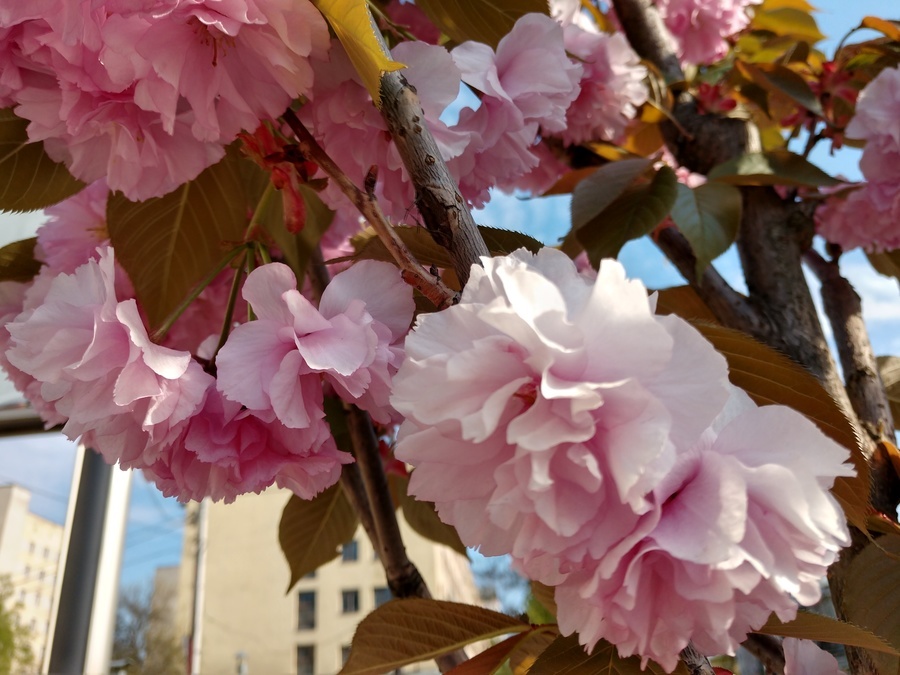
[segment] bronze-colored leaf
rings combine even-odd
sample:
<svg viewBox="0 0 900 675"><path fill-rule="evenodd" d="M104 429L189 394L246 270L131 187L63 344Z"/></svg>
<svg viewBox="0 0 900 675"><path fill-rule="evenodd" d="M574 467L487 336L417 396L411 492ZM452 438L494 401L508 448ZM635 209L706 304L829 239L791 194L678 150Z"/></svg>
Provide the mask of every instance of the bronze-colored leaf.
<svg viewBox="0 0 900 675"><path fill-rule="evenodd" d="M81 191L86 185L72 176L64 165L53 161L46 153L42 142L30 142L27 135L28 120L19 118L9 108L0 110L0 210L19 212L38 210L57 203Z"/></svg>
<svg viewBox="0 0 900 675"><path fill-rule="evenodd" d="M501 39L510 32L517 19L528 13L549 13L549 4L544 0L418 0L417 4L440 29L455 42L460 43L470 40L487 44L495 48Z"/></svg>
<svg viewBox="0 0 900 675"><path fill-rule="evenodd" d="M896 648L868 630L844 621L806 611L800 611L794 620L784 623L773 614L764 626L754 632L772 635L855 646L896 656L900 656Z"/></svg>
<svg viewBox="0 0 900 675"><path fill-rule="evenodd" d="M454 651L472 643L515 633L529 632L531 625L501 613L479 607L451 602L418 598L390 600L365 617L356 629L349 657L340 675L379 675L412 663L431 659Z"/></svg>
<svg viewBox="0 0 900 675"><path fill-rule="evenodd" d="M0 248L0 281L29 282L37 275L41 267L41 262L35 259L34 252L37 241L36 236L28 239L17 241Z"/></svg>
<svg viewBox="0 0 900 675"><path fill-rule="evenodd" d="M648 675L662 675L667 672L658 664L649 660L646 667L642 668L642 660L639 656L620 657L615 646L602 640L596 645L590 655L585 652L585 648L579 644L577 635L558 638L539 656L529 671L529 675ZM686 668L680 661L671 675L689 675Z"/></svg>
<svg viewBox="0 0 900 675"><path fill-rule="evenodd" d="M339 555L341 545L352 539L358 525L357 515L344 494L340 484L336 484L311 500L304 500L292 495L284 510L279 524L279 543L291 570L291 579L287 590L293 587L301 578Z"/></svg>

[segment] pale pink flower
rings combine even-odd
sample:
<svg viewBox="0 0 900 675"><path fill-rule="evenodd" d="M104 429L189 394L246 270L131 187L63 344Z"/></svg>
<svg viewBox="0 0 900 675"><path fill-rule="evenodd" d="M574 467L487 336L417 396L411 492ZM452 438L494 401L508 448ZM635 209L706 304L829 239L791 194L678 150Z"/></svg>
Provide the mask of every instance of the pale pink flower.
<svg viewBox="0 0 900 675"><path fill-rule="evenodd" d="M749 24L750 18L746 11L749 6L756 4L758 0L654 0L667 27L677 42L681 59L686 62L696 64L708 64L718 61L727 54L729 46L726 39L745 28Z"/></svg>
<svg viewBox="0 0 900 675"><path fill-rule="evenodd" d="M564 141L571 144L600 139L614 141L620 140L628 123L635 115L637 110L647 99L647 90L643 81L646 76L646 69L623 35L618 33L612 35L588 32L575 25L565 27L565 49L581 60L583 74L580 84L580 94L568 109L566 116L566 127L558 134Z"/></svg>
<svg viewBox="0 0 900 675"><path fill-rule="evenodd" d="M261 119L278 117L293 99L311 89L314 74L309 59L323 59L329 47L328 30L322 14L307 0L238 0L226 3L210 0L181 0L162 4L136 43L136 49L151 65L156 74L177 92L177 96L147 98L141 102L146 108L159 112L165 120L174 120L182 98L189 104L195 115L192 133L200 141L228 143L240 130L254 130Z"/></svg>
<svg viewBox="0 0 900 675"><path fill-rule="evenodd" d="M513 107L521 114L522 124L537 122L546 132L560 132L565 130L567 108L578 95L582 68L567 57L563 43L563 31L561 26L547 16L539 14L528 14L518 19L511 32L500 40L495 53L489 46L474 42L466 42L453 49L452 55L465 83L487 96Z"/></svg>
<svg viewBox="0 0 900 675"><path fill-rule="evenodd" d="M79 193L44 211L50 218L37 230L38 249L35 254L54 274L63 273L71 274L78 267L92 259L99 259L98 247L104 248L110 243L106 223L106 209L109 190L105 180L101 179L88 186Z"/></svg>
<svg viewBox="0 0 900 675"><path fill-rule="evenodd" d="M393 22L410 32L419 40L429 44L438 44L441 36L441 31L434 25L421 8L410 2L400 2L400 0L391 0L383 9Z"/></svg>
<svg viewBox="0 0 900 675"><path fill-rule="evenodd" d="M599 554L654 506L651 492L676 462L677 448L694 444L727 399L725 362L708 343L678 319L655 317L642 284L626 280L620 264L605 260L596 282L578 274L573 263L559 251L544 249L535 256L523 251L503 258L485 258L485 268L475 266L459 304L439 313L422 316L406 341L407 358L395 379L392 403L407 419L400 432L396 456L416 466L409 489L420 499L435 502L442 519L456 527L467 546L480 546L487 555L509 553L530 576L554 584L587 556Z"/></svg>
<svg viewBox="0 0 900 675"><path fill-rule="evenodd" d="M838 662L833 655L819 647L813 641L794 638L785 638L782 643L785 657L785 675L844 675L844 672L840 670Z"/></svg>
<svg viewBox="0 0 900 675"><path fill-rule="evenodd" d="M238 495L250 492L258 493L275 483L289 489L302 498L309 499L339 480L342 465L353 461L349 454L338 451L327 427L318 428L319 436L313 439L303 430L289 429L277 421L264 421L237 403L225 398L212 386L202 409L193 416L179 439L162 448L156 461L145 468L145 473L165 495L177 497L180 501L199 500L205 497L232 502Z"/></svg>
<svg viewBox="0 0 900 675"><path fill-rule="evenodd" d="M858 247L875 252L900 248L900 182L870 182L855 190L831 196L823 202L815 212L816 232L832 243L839 244L845 251Z"/></svg>
<svg viewBox="0 0 900 675"><path fill-rule="evenodd" d="M379 407L386 404L390 378L400 357L395 345L408 327L414 308L411 289L401 282L396 268L386 263L364 261L335 277L322 296L320 311L299 292L293 272L285 265L274 263L255 269L245 281L243 295L258 318L235 329L217 357L218 388L227 398L239 402L265 420L277 419L290 429L309 429L314 436L324 423L321 382L322 375L349 399L369 408L376 418L391 419Z"/></svg>
<svg viewBox="0 0 900 675"><path fill-rule="evenodd" d="M655 508L642 516L616 546L568 576L556 589L562 633L577 631L583 644L590 648L601 638L614 642L622 655L636 654L656 661L669 670L676 666L679 652L691 641L705 654L733 653L748 632L761 626L773 611L784 621L792 619L797 608L790 596L807 606L820 598L820 581L849 538L843 514L828 491L836 476L852 475L847 451L827 438L806 418L783 406L758 407L736 389L727 408L697 445L681 455L669 474L653 491Z"/></svg>
<svg viewBox="0 0 900 675"><path fill-rule="evenodd" d="M861 167L866 178L871 181L900 181L900 170L897 166L897 159L900 154L900 122L897 118L896 112L900 102L900 68L884 68L862 91L858 97L856 111L846 130L847 137L868 141L861 162Z"/></svg>

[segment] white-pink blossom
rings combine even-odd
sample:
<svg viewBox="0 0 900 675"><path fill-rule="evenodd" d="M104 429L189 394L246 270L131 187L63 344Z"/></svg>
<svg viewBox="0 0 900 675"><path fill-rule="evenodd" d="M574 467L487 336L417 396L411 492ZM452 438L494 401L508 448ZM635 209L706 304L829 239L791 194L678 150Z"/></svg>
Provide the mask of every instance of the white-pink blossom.
<svg viewBox="0 0 900 675"><path fill-rule="evenodd" d="M49 218L37 231L37 241L39 248L35 255L54 273L71 273L89 260L98 258L98 247L104 248L110 243L106 223L106 210L109 191L105 180L100 179L77 194L45 210Z"/></svg>
<svg viewBox="0 0 900 675"><path fill-rule="evenodd" d="M322 296L321 311L300 293L293 272L285 265L274 263L255 269L245 281L243 295L258 319L236 327L217 356L218 388L227 398L240 403L264 420L278 420L289 428L306 430L316 438L324 424L321 377L325 377L347 398L368 408L375 418L390 421L390 414L381 408L386 404L390 378L400 357L396 344L408 326L414 309L411 289L400 281L399 272L386 262L362 261L357 266L336 276Z"/></svg>
<svg viewBox="0 0 900 675"><path fill-rule="evenodd" d="M729 46L726 39L749 25L750 18L747 13L747 8L759 0L654 0L667 27L677 42L681 59L686 62L694 64L708 64L718 61L727 54Z"/></svg>
<svg viewBox="0 0 900 675"><path fill-rule="evenodd" d="M820 581L849 538L842 511L828 491L836 476L851 475L846 450L824 436L810 421L784 406L758 407L737 389L724 412L696 446L681 455L672 470L653 492L656 508L646 513L622 542L592 564L570 574L557 588L560 629L566 633L578 630L581 641L590 648L601 637L616 644L621 654L651 658L670 670L676 665L679 653L690 641L705 654L732 653L751 631L764 623L773 610L785 622L796 614L795 600L807 606L820 600Z"/></svg>
<svg viewBox="0 0 900 675"><path fill-rule="evenodd" d="M884 68L862 91L858 97L856 111L846 130L846 135L851 138L865 140L866 144L860 163L860 167L866 179L872 182L888 182L900 185L900 122L897 118L897 110L900 105L900 68Z"/></svg>
<svg viewBox="0 0 900 675"><path fill-rule="evenodd" d="M833 655L817 646L814 641L794 638L785 638L782 642L785 658L784 675L844 675L836 659Z"/></svg>
<svg viewBox="0 0 900 675"><path fill-rule="evenodd" d="M588 648L602 638L616 644L620 652L655 660L671 671L689 640L709 654L733 651L749 631L763 624L773 610L785 621L793 617L797 601L808 605L819 599L819 582L848 537L842 512L828 491L836 476L851 475L846 452L799 414L780 406L760 408L728 383L725 362L696 330L677 317L657 317L642 285L626 279L619 263L604 260L595 279L581 275L562 252L545 249L535 256L524 252L484 260L484 269L475 266L459 304L440 313L422 316L406 341L407 359L396 376L393 403L404 416L395 456L414 465L409 489L417 498L434 502L442 519L456 527L464 543L490 554L511 553L515 566L532 578L557 587L558 620L563 633L577 632Z"/></svg>
<svg viewBox="0 0 900 675"><path fill-rule="evenodd" d="M484 259L485 268L475 267L458 305L442 312L421 317L406 343L407 358L395 379L393 404L405 417L396 456L415 465L410 490L421 499L435 502L442 518L457 527L464 542L489 554L510 553L532 577L553 584L586 556L608 545L614 533L654 506L648 495L674 464L679 446L693 444L727 399L725 362L712 347L678 319L655 317L642 284L626 280L621 266L611 260L603 263L596 283L578 274L573 263L561 252L545 249L535 256L522 251L507 257Z"/></svg>

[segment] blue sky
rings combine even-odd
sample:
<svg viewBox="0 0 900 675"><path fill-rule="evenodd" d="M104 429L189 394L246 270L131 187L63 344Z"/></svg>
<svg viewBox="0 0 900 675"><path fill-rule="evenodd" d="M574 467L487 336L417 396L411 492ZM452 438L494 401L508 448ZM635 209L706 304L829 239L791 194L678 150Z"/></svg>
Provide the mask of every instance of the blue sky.
<svg viewBox="0 0 900 675"><path fill-rule="evenodd" d="M0 439L0 483L15 482L32 489L32 508L40 515L61 522L64 517L74 458L74 446L59 434L36 434L10 439ZM140 475L136 475L132 491L122 578L124 584L149 584L156 566L177 564L181 556L182 508L174 499L166 499ZM869 324L876 354L900 354L900 292L896 281L875 275L860 252L852 252L842 259L844 273L851 278L864 300L864 313ZM528 232L552 244L565 229L569 207L567 197L556 197L524 201L500 194L476 218L478 223ZM822 46L829 54L842 35L867 14L900 18L900 4L895 0L824 0L815 4L821 9L817 17L823 33L831 37ZM648 241L628 244L620 257L631 275L641 278L652 288L682 283L676 271ZM0 245L30 236L43 219L39 214L0 214ZM858 153L844 152L832 158L822 147L811 158L829 172L853 179L858 177ZM731 282L741 287L737 256L731 250L717 261L716 266ZM8 387L0 387L0 404L15 400L16 396ZM277 523L271 523L273 537L277 536Z"/></svg>

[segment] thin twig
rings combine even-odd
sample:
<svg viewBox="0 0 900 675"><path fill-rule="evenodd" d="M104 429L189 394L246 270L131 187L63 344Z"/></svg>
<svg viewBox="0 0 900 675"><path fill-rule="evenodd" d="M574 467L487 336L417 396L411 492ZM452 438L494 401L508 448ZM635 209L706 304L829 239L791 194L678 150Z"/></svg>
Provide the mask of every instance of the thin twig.
<svg viewBox="0 0 900 675"><path fill-rule="evenodd" d="M455 303L457 294L416 260L385 217L373 196L356 186L319 144L298 118L292 110L288 109L282 116L294 133L302 152L319 166L342 190L372 227L400 268L405 281L421 292L439 308L445 308Z"/></svg>
<svg viewBox="0 0 900 675"><path fill-rule="evenodd" d="M680 655L683 663L686 667L691 675L716 675L706 656L699 652L691 641L682 651Z"/></svg>

